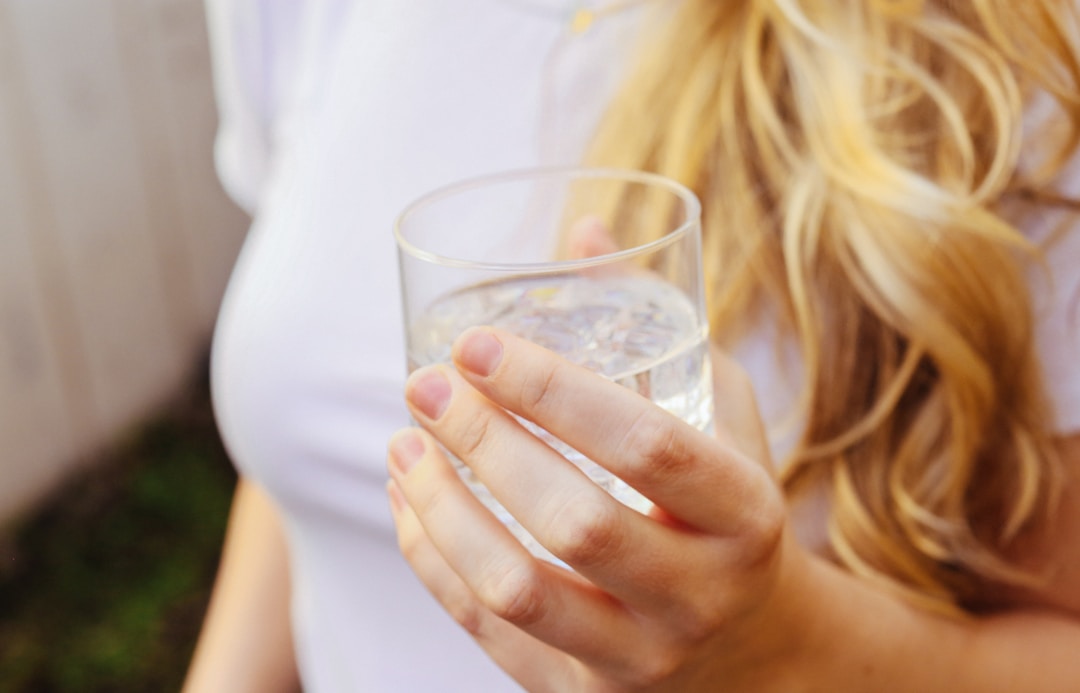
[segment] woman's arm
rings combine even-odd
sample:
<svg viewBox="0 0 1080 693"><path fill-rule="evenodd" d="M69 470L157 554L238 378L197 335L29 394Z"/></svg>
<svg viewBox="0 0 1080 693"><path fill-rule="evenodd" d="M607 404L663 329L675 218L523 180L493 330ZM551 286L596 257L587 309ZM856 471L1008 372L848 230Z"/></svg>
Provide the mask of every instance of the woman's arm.
<svg viewBox="0 0 1080 693"><path fill-rule="evenodd" d="M830 575L818 583L830 587L819 594L824 612L836 615L820 637L806 638L819 646L806 650L807 665L819 679L839 681L848 676L850 686L829 688L836 691L854 690L925 691L945 690L1002 691L1063 691L1080 689L1080 561L1080 434L1061 439L1059 447L1066 477L1066 488L1053 524L1045 528L1025 546L1020 559L1034 569L1046 569L1047 580L1041 589L1017 596L1015 601L1023 606L1003 614L964 623L938 619L895 602L846 574Z"/></svg>
<svg viewBox="0 0 1080 693"><path fill-rule="evenodd" d="M806 552L790 537L781 496L764 463L762 444L740 438L755 427L743 425L714 439L673 418L638 396L513 336L485 329L468 331L455 347L455 369L436 367L415 371L406 389L411 411L425 431L409 430L394 437L390 446L391 499L403 552L428 588L504 669L534 691L714 691L722 681L724 691L849 692L1061 691L1076 688L1080 680L1080 625L1068 607L1080 601L1080 586L1074 579L1080 532L1075 513L1064 512L1043 550L1066 566L1038 602L994 618L957 622L922 611ZM614 502L545 445L529 435L496 404L537 423L644 492L663 509L646 518ZM538 540L576 569L572 574L529 556L460 483L435 440L459 456ZM718 384L718 400L728 412L753 411L752 392L737 378ZM1076 441L1064 443L1065 453L1076 458Z"/></svg>
<svg viewBox="0 0 1080 693"><path fill-rule="evenodd" d="M216 693L222 691L233 693L286 693L300 690L290 626L289 601L290 584L287 549L277 509L263 491L252 483L241 479L235 495L219 570L209 608L183 691L187 693Z"/></svg>
<svg viewBox="0 0 1080 693"><path fill-rule="evenodd" d="M1080 620L1080 431L1069 436L1060 438L1057 444L1064 477L1064 489L1049 526L1039 528L1020 538L1014 557L1022 565L1037 573L1046 573L1045 583L1037 589L1006 595L1008 601L1019 606L1045 607L1065 611Z"/></svg>

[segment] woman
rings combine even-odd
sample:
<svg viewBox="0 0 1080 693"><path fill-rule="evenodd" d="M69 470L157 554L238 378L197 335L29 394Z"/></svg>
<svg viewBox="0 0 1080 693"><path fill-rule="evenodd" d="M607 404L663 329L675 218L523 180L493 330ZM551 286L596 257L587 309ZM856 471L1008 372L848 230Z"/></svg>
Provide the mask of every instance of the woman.
<svg viewBox="0 0 1080 693"><path fill-rule="evenodd" d="M630 80L600 130L594 156L605 163L657 170L692 184L704 199L713 332L731 347L792 346L803 375L792 405L801 428L776 477L753 415L753 397L734 375L718 382L718 398L737 410L714 441L633 395L503 332L473 329L456 343L454 368L432 367L415 372L405 389L413 416L430 434L406 428L390 444L390 493L405 554L431 591L503 668L530 690L851 690L1066 690L1080 684L1080 667L1070 652L1080 644L1079 515L1059 493L1076 494L1080 449L1076 403L1075 370L1080 358L1077 232L1063 227L1045 236L1049 209L1070 207L1051 182L1076 146L1080 113L1074 8L1059 3L791 2L722 3L688 0ZM603 495L496 406L538 423L646 493L661 509L646 519ZM553 568L528 556L458 483L435 440L460 456L532 533L578 574ZM1045 242L1057 285L1033 303L1030 282L1044 270L1018 226ZM1031 331L1054 291L1069 337ZM1023 132L1036 93L1056 106L1053 119ZM788 506L805 532L801 543L788 526Z"/></svg>
<svg viewBox="0 0 1080 693"><path fill-rule="evenodd" d="M588 161L660 171L692 186L704 200L712 332L748 373L718 354L719 437L696 434L603 381L577 373L550 354L503 334L474 329L457 344L454 368L418 370L405 387L410 410L426 431L404 430L390 441L391 503L403 552L425 585L498 665L529 690L1065 690L1080 677L1071 653L1080 645L1076 494L1080 456L1078 233L1069 200L1079 182L1068 170L1078 138L1076 10L1066 2L831 2L685 0L603 14L577 14L572 27L529 45L521 27L558 3L477 3L494 12L520 11L517 22L471 36L499 42L500 63L520 78L465 88L464 103L495 106L520 141L533 121L566 160L589 147ZM349 296L348 269L333 263L327 217L292 199L292 223L316 235L290 244L283 230L245 250L218 332L216 383L223 427L241 467L271 490L289 545L259 555L288 556L305 687L315 690L420 690L413 669L439 672L428 690L495 690L508 685L461 649L468 664L454 671L456 634L426 630L437 621L402 592L380 613L377 575L394 575L394 563L357 567L376 551L334 557L328 548L372 544L357 496L342 497L332 486L365 464L330 464L356 450L336 437L359 426L376 387L311 388L310 383L361 383L337 349L366 343L353 333L337 341L319 317L264 337L237 336L241 322L282 325L282 305L310 309L318 298ZM640 488L662 508L647 519L613 504L532 443L492 403L532 418ZM576 575L533 560L458 485L434 440L457 452ZM232 666L211 645L215 633L244 633L240 589L216 598L193 674ZM243 402L241 386L274 369L240 344L284 358L272 344L292 345L293 386ZM309 150L297 146L289 184L263 195L272 210L308 179L335 178ZM406 652L390 647L397 672L364 681L365 666L349 665L395 637L395 616L410 638ZM293 431L285 454L252 435L254 399ZM646 49L622 71L609 21L645 31ZM499 139L499 128L470 139L483 108L466 117L431 113L462 143ZM532 155L497 161L471 149L460 157L488 170L526 163ZM314 608L320 579L333 590L336 618ZM220 584L237 584L233 548L257 545L230 541ZM431 161L456 154L436 135L422 140ZM322 95L329 100L355 76L331 71ZM477 31L475 23L438 27L451 37ZM593 137L588 136L615 84L622 82ZM403 165L390 173L415 183L421 169ZM351 133L350 123L327 116L332 134ZM504 479L506 456L530 459ZM299 459L314 461L311 484L297 470ZM289 262L273 262L269 246L290 249ZM519 497L523 468L537 470ZM389 98L396 119L411 110ZM469 172L442 170L442 182ZM415 94L439 93L433 80Z"/></svg>
<svg viewBox="0 0 1080 693"><path fill-rule="evenodd" d="M622 79L621 56L630 51L644 18L644 5L599 17L586 33L573 33L559 0L410 0L323 1L219 0L207 3L221 121L215 153L223 185L255 218L227 290L214 339L212 391L220 430L241 476L210 609L186 684L187 691L294 691L302 678L305 691L494 691L519 689L430 598L398 552L385 490L386 441L408 418L401 393L406 373L392 225L404 205L431 188L462 177L539 164L568 164L579 160L603 109Z"/></svg>

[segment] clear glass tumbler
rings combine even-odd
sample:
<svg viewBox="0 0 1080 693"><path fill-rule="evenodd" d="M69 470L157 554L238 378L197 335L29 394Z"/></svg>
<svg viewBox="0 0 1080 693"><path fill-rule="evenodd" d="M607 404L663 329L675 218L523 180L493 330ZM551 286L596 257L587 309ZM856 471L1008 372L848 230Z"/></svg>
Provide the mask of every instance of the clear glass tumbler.
<svg viewBox="0 0 1080 693"><path fill-rule="evenodd" d="M702 430L711 429L713 405L701 258L700 203L689 189L665 177L637 171L578 168L549 168L509 172L460 182L431 192L404 209L396 224L409 370L449 360L452 341L469 326L490 325L518 334L635 391ZM532 432L571 460L591 479L632 508L645 513L652 505L640 493L534 424L523 422ZM464 482L535 555L553 559L484 488L466 466L455 460Z"/></svg>

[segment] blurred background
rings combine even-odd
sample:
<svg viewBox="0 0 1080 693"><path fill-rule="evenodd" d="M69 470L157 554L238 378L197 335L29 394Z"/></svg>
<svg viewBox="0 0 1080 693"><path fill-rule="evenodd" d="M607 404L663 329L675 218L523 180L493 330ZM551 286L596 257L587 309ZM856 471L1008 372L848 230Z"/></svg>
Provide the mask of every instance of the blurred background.
<svg viewBox="0 0 1080 693"><path fill-rule="evenodd" d="M0 691L165 691L178 689L205 608L235 478L214 430L206 382L206 353L220 298L248 221L224 196L212 167L212 146L216 119L202 0L0 0Z"/></svg>

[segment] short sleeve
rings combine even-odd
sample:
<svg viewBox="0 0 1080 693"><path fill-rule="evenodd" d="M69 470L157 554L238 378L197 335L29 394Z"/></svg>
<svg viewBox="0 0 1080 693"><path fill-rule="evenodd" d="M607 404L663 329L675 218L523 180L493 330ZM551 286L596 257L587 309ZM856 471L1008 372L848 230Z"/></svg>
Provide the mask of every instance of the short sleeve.
<svg viewBox="0 0 1080 693"><path fill-rule="evenodd" d="M1064 434L1080 431L1080 212L1073 208L1062 207L1043 211L1032 223L1029 236L1044 247L1046 255L1046 267L1036 267L1031 270L1030 278L1034 310L1036 344L1041 361L1046 389L1052 408L1054 431ZM1064 170L1057 187L1062 197L1080 201L1080 156Z"/></svg>
<svg viewBox="0 0 1080 693"><path fill-rule="evenodd" d="M337 33L353 3L346 0L324 0L308 3L291 0L205 0L216 99L218 104L219 122L215 145L215 165L223 186L236 203L254 216L271 171L299 121L317 104L326 66L337 44Z"/></svg>
<svg viewBox="0 0 1080 693"><path fill-rule="evenodd" d="M269 48L261 35L262 18L257 2L246 0L205 0L211 52L214 86L219 119L214 148L215 166L223 187L233 200L250 214L254 214L271 155L270 125L273 117L263 91L268 77L264 57Z"/></svg>

